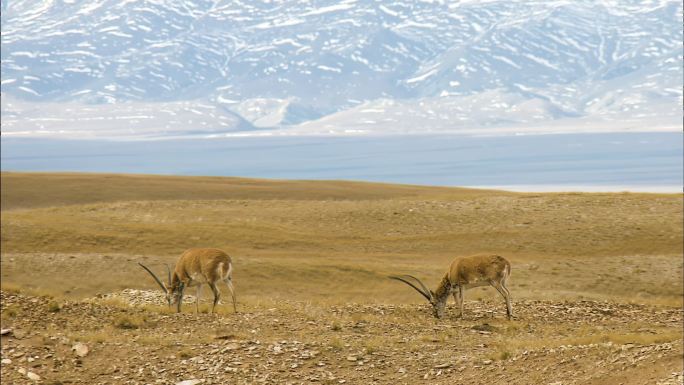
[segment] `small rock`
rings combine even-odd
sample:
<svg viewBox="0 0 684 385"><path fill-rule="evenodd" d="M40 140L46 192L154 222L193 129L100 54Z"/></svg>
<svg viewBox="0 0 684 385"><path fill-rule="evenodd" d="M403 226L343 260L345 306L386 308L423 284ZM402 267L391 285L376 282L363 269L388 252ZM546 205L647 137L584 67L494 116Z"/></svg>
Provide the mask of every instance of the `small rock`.
<svg viewBox="0 0 684 385"><path fill-rule="evenodd" d="M485 360L482 362L484 365L488 365L492 364L493 361L491 360Z"/></svg>
<svg viewBox="0 0 684 385"><path fill-rule="evenodd" d="M18 339L22 339L26 336L26 332L19 330L12 330L11 332L14 337Z"/></svg>
<svg viewBox="0 0 684 385"><path fill-rule="evenodd" d="M187 380L181 381L175 384L176 385L195 385L204 382L204 379L194 379L190 380Z"/></svg>
<svg viewBox="0 0 684 385"><path fill-rule="evenodd" d="M355 356L351 356L351 355L347 357L347 360L350 361L357 361L358 358Z"/></svg>
<svg viewBox="0 0 684 385"><path fill-rule="evenodd" d="M434 368L437 369L441 369L448 368L452 365L449 363L443 363L445 364L440 364L435 366Z"/></svg>
<svg viewBox="0 0 684 385"><path fill-rule="evenodd" d="M78 357L84 357L89 353L89 349L87 345L84 344L79 342L80 343L73 344L72 349Z"/></svg>
<svg viewBox="0 0 684 385"><path fill-rule="evenodd" d="M224 347L221 351L221 353L224 353L231 350L235 350L239 349L239 345L236 343L230 343Z"/></svg>
<svg viewBox="0 0 684 385"><path fill-rule="evenodd" d="M7 364L11 364L12 362L12 360L7 358L0 360L0 363L5 365Z"/></svg>
<svg viewBox="0 0 684 385"><path fill-rule="evenodd" d="M42 378L37 374L32 372L28 372L27 375L28 378L34 381L38 381Z"/></svg>
<svg viewBox="0 0 684 385"><path fill-rule="evenodd" d="M27 372L25 368L19 368L18 371L20 374L25 375L27 374Z"/></svg>
<svg viewBox="0 0 684 385"><path fill-rule="evenodd" d="M0 335L4 336L8 335L12 333L12 329L8 329L10 328L6 329L0 329Z"/></svg>

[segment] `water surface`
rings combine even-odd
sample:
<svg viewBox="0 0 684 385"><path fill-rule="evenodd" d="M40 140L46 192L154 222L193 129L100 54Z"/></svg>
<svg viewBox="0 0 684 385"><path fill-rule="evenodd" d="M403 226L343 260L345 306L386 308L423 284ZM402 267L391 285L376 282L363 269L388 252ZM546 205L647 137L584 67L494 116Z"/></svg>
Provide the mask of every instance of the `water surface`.
<svg viewBox="0 0 684 385"><path fill-rule="evenodd" d="M262 137L121 142L98 140L70 140L1 138L2 170L7 171L59 171L231 176L294 179L337 179L448 186L501 186L522 190L611 190L682 191L683 175L682 158L683 154L682 133L608 133L604 134L572 134L484 137L448 136L338 137Z"/></svg>

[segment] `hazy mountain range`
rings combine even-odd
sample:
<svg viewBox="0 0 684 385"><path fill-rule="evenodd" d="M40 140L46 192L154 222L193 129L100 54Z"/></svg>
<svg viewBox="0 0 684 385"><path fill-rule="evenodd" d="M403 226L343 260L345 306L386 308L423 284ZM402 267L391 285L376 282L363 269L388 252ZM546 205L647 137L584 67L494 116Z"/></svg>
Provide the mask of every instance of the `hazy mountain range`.
<svg viewBox="0 0 684 385"><path fill-rule="evenodd" d="M391 1L286 1L64 0L58 1L2 0L2 134L14 136L143 137L308 134L482 133L635 130L682 130L682 5L680 1Z"/></svg>

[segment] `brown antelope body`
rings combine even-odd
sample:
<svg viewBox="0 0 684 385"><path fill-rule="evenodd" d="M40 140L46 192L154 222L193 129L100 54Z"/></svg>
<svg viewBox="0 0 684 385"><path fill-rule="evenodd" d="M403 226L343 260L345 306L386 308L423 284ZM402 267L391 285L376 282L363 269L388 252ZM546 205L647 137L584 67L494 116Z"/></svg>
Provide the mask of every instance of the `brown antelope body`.
<svg viewBox="0 0 684 385"><path fill-rule="evenodd" d="M463 317L463 296L466 289L474 287L492 285L505 299L508 320L512 317L512 311L509 291L506 286L511 270L511 264L504 258L497 255L476 255L457 258L452 262L449 269L443 277L435 291L431 291L418 279L410 275L390 276L390 278L401 281L411 286L427 299L431 303L435 317L440 318L444 315L445 308L448 297L452 293L460 312L459 316Z"/></svg>
<svg viewBox="0 0 684 385"><path fill-rule="evenodd" d="M168 287L148 268L140 264L155 280L165 293L169 306L176 304L177 312L181 312L181 306L185 289L193 286L197 288L196 297L196 312L199 312L199 302L202 286L206 283L215 295L211 312L213 313L221 295L217 283L221 281L227 285L232 297L234 311L237 312L236 305L236 299L232 282L232 260L230 256L220 249L210 248L197 248L187 250L180 256L173 271L168 270Z"/></svg>

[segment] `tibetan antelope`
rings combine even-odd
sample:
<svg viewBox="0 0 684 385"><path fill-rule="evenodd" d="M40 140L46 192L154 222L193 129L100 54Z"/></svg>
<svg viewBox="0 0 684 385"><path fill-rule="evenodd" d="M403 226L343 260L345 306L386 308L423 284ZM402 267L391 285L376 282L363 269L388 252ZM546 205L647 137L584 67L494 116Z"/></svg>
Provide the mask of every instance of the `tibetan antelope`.
<svg viewBox="0 0 684 385"><path fill-rule="evenodd" d="M138 264L149 273L164 291L169 306L176 304L178 313L180 312L185 288L193 286L197 286L196 299L196 313L199 313L199 302L202 285L207 283L214 295L214 299L211 312L213 313L221 295L220 291L216 284L220 281L225 282L232 296L234 310L237 314L236 299L232 283L232 261L230 256L220 249L210 248L197 248L187 250L180 256L172 273L167 264L168 278L168 287L148 268L140 263Z"/></svg>
<svg viewBox="0 0 684 385"><path fill-rule="evenodd" d="M433 313L435 317L440 318L444 315L445 308L448 297L452 293L460 312L459 317L463 317L463 296L466 289L474 287L492 285L505 299L508 320L512 318L512 311L509 291L505 285L510 275L511 267L509 262L503 257L496 255L476 255L457 258L452 262L449 269L443 277L437 288L434 292L430 290L418 279L410 275L392 276L388 277L404 282L415 289L428 300L433 307Z"/></svg>

